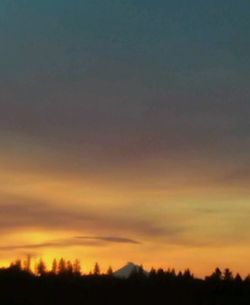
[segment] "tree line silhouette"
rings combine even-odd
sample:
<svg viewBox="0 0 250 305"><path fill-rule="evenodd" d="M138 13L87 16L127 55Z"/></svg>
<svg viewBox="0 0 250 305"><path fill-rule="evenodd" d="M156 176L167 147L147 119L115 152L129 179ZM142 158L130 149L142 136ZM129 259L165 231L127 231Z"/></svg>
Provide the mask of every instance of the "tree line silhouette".
<svg viewBox="0 0 250 305"><path fill-rule="evenodd" d="M41 258L35 265L35 269L31 270L31 259L28 257L25 261L18 260L11 263L9 267L0 269L0 304L7 305L47 305L68 304L72 305L89 304L149 304L192 305L250 305L250 275L244 278L238 273L234 275L230 269L221 270L217 268L209 275L202 279L196 278L189 269L177 272L175 269L156 269L152 268L147 274L141 266L133 270L128 278L117 278L111 266L105 272L101 272L101 268L97 262L93 267L93 270L84 274L79 260L70 261L62 258L58 260L55 258L49 268Z"/></svg>

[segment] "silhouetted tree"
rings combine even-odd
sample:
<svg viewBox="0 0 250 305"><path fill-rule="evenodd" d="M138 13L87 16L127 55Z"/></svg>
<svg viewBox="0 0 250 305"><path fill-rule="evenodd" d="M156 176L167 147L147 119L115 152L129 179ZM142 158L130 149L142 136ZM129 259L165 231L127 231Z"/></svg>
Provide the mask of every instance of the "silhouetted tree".
<svg viewBox="0 0 250 305"><path fill-rule="evenodd" d="M174 268L170 270L170 273L171 277L175 278L176 276L176 272Z"/></svg>
<svg viewBox="0 0 250 305"><path fill-rule="evenodd" d="M177 276L178 278L182 278L183 276L183 275L182 271L179 271Z"/></svg>
<svg viewBox="0 0 250 305"><path fill-rule="evenodd" d="M96 262L94 267L93 274L97 276L100 275L100 268L98 263Z"/></svg>
<svg viewBox="0 0 250 305"><path fill-rule="evenodd" d="M22 264L21 260L16 260L16 261L11 263L10 265L10 269L16 271L21 271L22 269Z"/></svg>
<svg viewBox="0 0 250 305"><path fill-rule="evenodd" d="M51 270L53 274L57 274L58 272L58 266L57 261L55 258L52 263L52 267Z"/></svg>
<svg viewBox="0 0 250 305"><path fill-rule="evenodd" d="M80 275L81 273L81 268L80 261L77 259L76 259L73 264L73 271L74 275Z"/></svg>
<svg viewBox="0 0 250 305"><path fill-rule="evenodd" d="M32 271L31 270L31 256L29 253L23 263L23 269L28 272Z"/></svg>
<svg viewBox="0 0 250 305"><path fill-rule="evenodd" d="M156 270L152 267L149 273L149 277L152 278L154 278L156 275Z"/></svg>
<svg viewBox="0 0 250 305"><path fill-rule="evenodd" d="M208 278L210 282L199 279L195 279L189 269L177 276L174 269L160 269L156 272L152 267L149 278L144 275L144 271L142 266L136 268L135 278L122 280L115 277L107 279L107 276L93 277L79 274L79 277L73 277L74 273L80 270L79 261L74 261L74 263L61 259L57 264L56 259L52 265L52 269L55 275L60 270L57 277L45 276L41 279L37 279L36 275L22 269L21 261L17 261L11 264L9 268L0 268L0 305L16 305L51 304L55 305L104 304L129 304L132 299L131 304L159 304L184 305L246 305L250 304L250 275L243 282L239 273L234 278L231 271L227 268L223 273L217 268ZM46 271L46 265L41 259L36 266L36 274L43 275ZM94 269L94 275L100 275L100 268L97 262ZM107 273L111 274L112 268L110 267ZM72 273L72 277L66 276ZM212 282L211 279L217 279Z"/></svg>
<svg viewBox="0 0 250 305"><path fill-rule="evenodd" d="M67 268L66 267L66 263L64 259L62 257L59 261L58 266L58 274L62 275L66 273Z"/></svg>
<svg viewBox="0 0 250 305"><path fill-rule="evenodd" d="M193 275L190 270L191 269L186 269L183 274L182 278L188 280L193 279Z"/></svg>
<svg viewBox="0 0 250 305"><path fill-rule="evenodd" d="M141 265L138 267L135 266L133 271L132 272L130 276L130 278L140 279L140 280L144 278L145 277L145 273L144 269L142 265Z"/></svg>
<svg viewBox="0 0 250 305"><path fill-rule="evenodd" d="M175 269L168 269L166 273L165 271L165 275L168 279L172 279L176 277L176 274Z"/></svg>
<svg viewBox="0 0 250 305"><path fill-rule="evenodd" d="M242 282L242 278L239 273L237 273L234 279L237 283L241 283Z"/></svg>
<svg viewBox="0 0 250 305"><path fill-rule="evenodd" d="M107 271L107 275L109 276L113 276L113 270L111 266L110 265Z"/></svg>
<svg viewBox="0 0 250 305"><path fill-rule="evenodd" d="M66 264L66 272L68 275L72 275L73 273L73 266L70 260L68 260Z"/></svg>
<svg viewBox="0 0 250 305"><path fill-rule="evenodd" d="M246 283L250 283L250 275L247 275L244 280Z"/></svg>
<svg viewBox="0 0 250 305"><path fill-rule="evenodd" d="M224 271L223 275L223 279L226 281L232 281L233 279L233 275L230 269L228 268L227 267Z"/></svg>
<svg viewBox="0 0 250 305"><path fill-rule="evenodd" d="M143 275L145 274L144 270L143 265L140 265L138 269L138 274Z"/></svg>
<svg viewBox="0 0 250 305"><path fill-rule="evenodd" d="M41 258L36 267L36 273L40 276L42 276L46 274L46 265L45 263Z"/></svg>
<svg viewBox="0 0 250 305"><path fill-rule="evenodd" d="M215 270L210 276L206 277L206 280L218 281L222 280L223 276L221 270L217 267Z"/></svg>
<svg viewBox="0 0 250 305"><path fill-rule="evenodd" d="M159 268L157 271L157 276L160 277L164 277L165 273L163 268Z"/></svg>

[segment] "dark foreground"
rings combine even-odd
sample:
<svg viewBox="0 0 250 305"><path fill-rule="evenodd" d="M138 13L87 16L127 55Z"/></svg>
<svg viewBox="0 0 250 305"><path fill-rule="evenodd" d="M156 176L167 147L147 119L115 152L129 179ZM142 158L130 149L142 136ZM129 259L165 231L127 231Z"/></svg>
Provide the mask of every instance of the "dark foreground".
<svg viewBox="0 0 250 305"><path fill-rule="evenodd" d="M178 276L168 273L153 273L148 276L141 274L136 274L125 280L117 279L112 276L102 275L97 275L85 276L68 274L62 275L45 274L39 277L33 275L27 272L19 272L7 270L0 271L0 305L54 305L107 304L157 304L184 305L250 305L250 283L249 279L243 280L241 278L223 279L212 277L203 280L195 279L191 276Z"/></svg>

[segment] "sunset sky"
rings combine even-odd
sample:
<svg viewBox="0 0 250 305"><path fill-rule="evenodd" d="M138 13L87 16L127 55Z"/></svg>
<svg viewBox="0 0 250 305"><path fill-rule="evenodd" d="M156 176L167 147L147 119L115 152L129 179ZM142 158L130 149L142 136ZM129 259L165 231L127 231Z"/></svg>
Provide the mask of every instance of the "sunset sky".
<svg viewBox="0 0 250 305"><path fill-rule="evenodd" d="M179 270L189 267L199 276L209 273L217 266L228 267L243 274L250 273L250 20L250 1L236 0L52 0L0 0L0 266L8 265L10 261L30 254L34 261L41 257L50 263L53 258L80 259L85 272L89 271L95 262L99 262L104 272L110 264L114 269L130 261L142 264L146 267L174 267Z"/></svg>

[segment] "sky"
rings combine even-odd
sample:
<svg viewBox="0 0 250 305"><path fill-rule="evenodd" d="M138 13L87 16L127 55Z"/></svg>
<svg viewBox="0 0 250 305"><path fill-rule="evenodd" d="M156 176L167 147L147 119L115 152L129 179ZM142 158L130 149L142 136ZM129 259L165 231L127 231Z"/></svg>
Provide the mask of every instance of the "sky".
<svg viewBox="0 0 250 305"><path fill-rule="evenodd" d="M189 267L199 276L210 273L217 266L228 267L243 274L250 273L250 189L250 34L250 1L220 0L170 0L72 0L0 0L0 257L0 266L6 266L11 260L31 254L34 261L42 257L49 264L54 257L79 258L86 273L97 260L103 271L111 264L114 269L130 261L142 264L146 267L174 267L179 270Z"/></svg>

